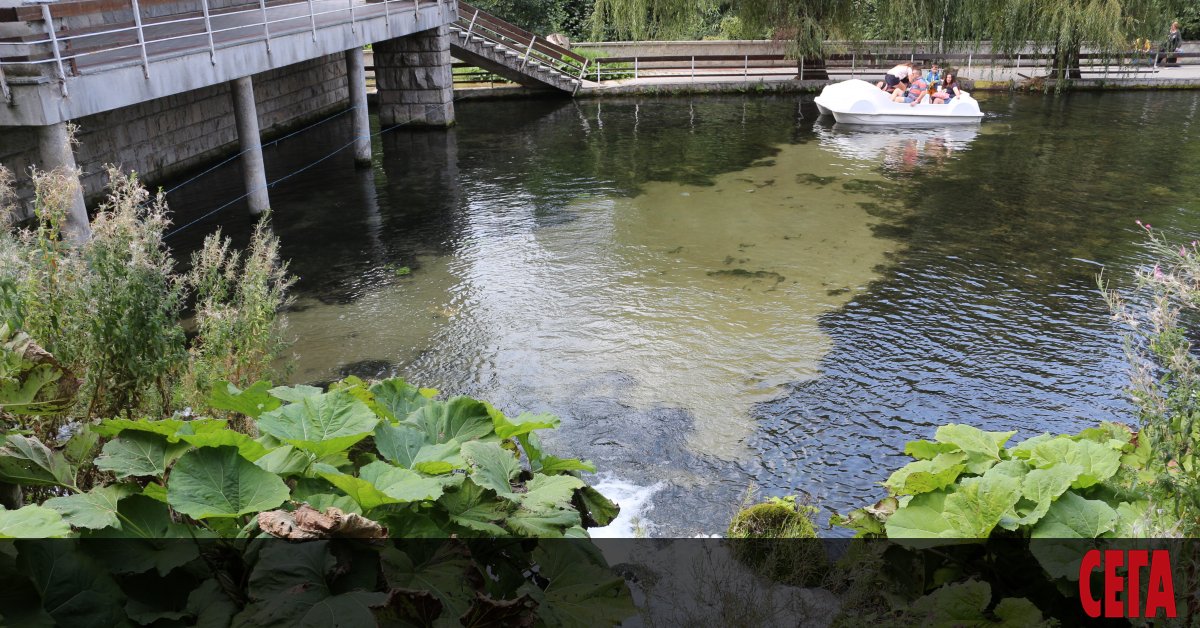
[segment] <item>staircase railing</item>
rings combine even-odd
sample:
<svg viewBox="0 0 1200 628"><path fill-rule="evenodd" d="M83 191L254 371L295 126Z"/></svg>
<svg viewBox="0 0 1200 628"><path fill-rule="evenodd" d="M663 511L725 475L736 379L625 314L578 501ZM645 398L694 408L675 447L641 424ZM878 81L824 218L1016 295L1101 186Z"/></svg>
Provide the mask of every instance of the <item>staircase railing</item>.
<svg viewBox="0 0 1200 628"><path fill-rule="evenodd" d="M465 33L468 40L475 36L482 41L489 42L517 54L521 61L521 67L524 71L532 62L560 72L574 79L583 79L589 63L587 58L550 42L546 38L520 28L465 2L458 1L458 21L454 24Z"/></svg>

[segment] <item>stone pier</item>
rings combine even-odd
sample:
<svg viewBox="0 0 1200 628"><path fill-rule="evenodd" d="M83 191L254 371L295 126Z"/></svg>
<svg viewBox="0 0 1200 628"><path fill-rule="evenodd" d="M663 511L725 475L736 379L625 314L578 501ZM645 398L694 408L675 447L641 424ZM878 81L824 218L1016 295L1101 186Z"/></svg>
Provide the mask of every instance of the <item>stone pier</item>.
<svg viewBox="0 0 1200 628"><path fill-rule="evenodd" d="M380 123L383 128L401 124L436 127L454 125L453 86L449 32L447 26L443 26L416 33L407 37L382 41L374 45L374 59Z"/></svg>

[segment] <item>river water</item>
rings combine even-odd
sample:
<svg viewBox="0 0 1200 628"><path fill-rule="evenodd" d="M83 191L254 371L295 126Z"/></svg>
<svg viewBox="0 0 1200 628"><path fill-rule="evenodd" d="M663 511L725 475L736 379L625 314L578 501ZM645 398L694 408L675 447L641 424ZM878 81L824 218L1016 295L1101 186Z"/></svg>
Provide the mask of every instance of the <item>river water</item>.
<svg viewBox="0 0 1200 628"><path fill-rule="evenodd" d="M343 146L350 132L344 115L287 139L266 151L271 181L334 153L272 188L276 230L299 283L287 318L296 356L292 382L326 382L348 374L370 377L399 375L422 386L488 399L507 412L553 412L564 424L545 440L553 452L594 460L600 486L628 507L617 533L674 536L720 533L746 496L801 494L828 514L875 501L906 440L931 436L937 424L962 421L990 430L1071 431L1102 420L1132 421L1121 338L1095 285L1102 267L1118 286L1148 260L1136 218L1190 238L1200 229L1197 92L980 96L987 119L977 128L898 131L847 128L819 118L809 95L558 101L458 102L458 125L449 132L394 130L376 137L374 168L357 172ZM183 186L168 197L182 226L240 195L240 174L232 163ZM252 221L236 203L173 235L171 244L184 255L217 225L243 243Z"/></svg>

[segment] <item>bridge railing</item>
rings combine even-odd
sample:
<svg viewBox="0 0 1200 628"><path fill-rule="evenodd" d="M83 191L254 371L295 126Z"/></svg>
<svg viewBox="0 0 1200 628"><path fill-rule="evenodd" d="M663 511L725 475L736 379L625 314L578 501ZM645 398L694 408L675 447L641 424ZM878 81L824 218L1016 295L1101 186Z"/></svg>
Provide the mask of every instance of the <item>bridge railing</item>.
<svg viewBox="0 0 1200 628"><path fill-rule="evenodd" d="M273 38L311 31L315 40L317 28L350 24L352 29L360 20L384 17L390 22L393 14L414 13L423 5L440 4L445 0L262 0L215 8L215 0L83 0L74 2L45 2L0 10L0 23L28 31L0 39L0 83L5 85L4 72L16 66L48 66L65 83L65 79L95 68L140 64L149 77L152 60L207 51L214 57L217 49L261 41L269 52ZM104 23L117 10L130 17L129 21ZM172 11L164 15L150 10L155 6L171 5ZM92 21L100 26L82 26Z"/></svg>
<svg viewBox="0 0 1200 628"><path fill-rule="evenodd" d="M587 58L551 42L544 37L527 31L460 0L458 4L458 18L456 25L465 32L467 37L477 37L485 41L503 46L522 55L522 65L533 60L575 78L582 77L589 63Z"/></svg>

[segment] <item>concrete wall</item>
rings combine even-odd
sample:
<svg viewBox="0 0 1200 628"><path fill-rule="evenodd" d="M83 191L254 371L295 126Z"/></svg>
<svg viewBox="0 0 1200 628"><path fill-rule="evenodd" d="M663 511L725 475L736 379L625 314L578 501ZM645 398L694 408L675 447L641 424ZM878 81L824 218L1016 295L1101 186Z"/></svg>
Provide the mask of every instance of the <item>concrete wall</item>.
<svg viewBox="0 0 1200 628"><path fill-rule="evenodd" d="M116 161L123 169L137 171L145 181L153 182L167 178L236 150L237 138L229 86L225 83L81 118L73 121L80 126L76 151L77 164L85 172L82 180L86 197L92 200L104 191L104 163ZM346 105L348 97L343 54L335 54L254 75L253 80L261 129L266 136L303 123ZM37 161L37 127L5 127L0 135L0 163L17 173L22 197L27 200L33 195L28 186L28 168Z"/></svg>

